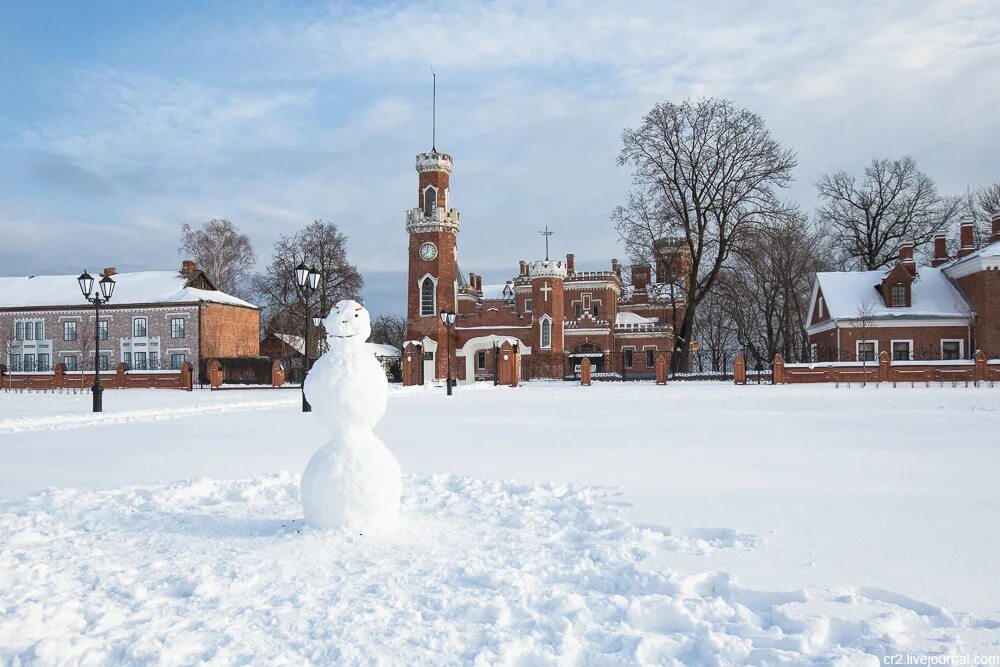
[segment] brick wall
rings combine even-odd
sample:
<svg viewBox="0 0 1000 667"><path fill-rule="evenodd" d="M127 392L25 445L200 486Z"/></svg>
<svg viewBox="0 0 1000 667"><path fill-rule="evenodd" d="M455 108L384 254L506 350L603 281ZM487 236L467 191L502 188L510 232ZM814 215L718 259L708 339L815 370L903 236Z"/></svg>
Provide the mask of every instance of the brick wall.
<svg viewBox="0 0 1000 667"><path fill-rule="evenodd" d="M255 356L259 354L260 310L223 304L203 303L200 307L200 355L202 359L239 356Z"/></svg>
<svg viewBox="0 0 1000 667"><path fill-rule="evenodd" d="M892 340L913 340L912 351L914 359L940 359L941 339L962 340L963 357L968 358L976 351L969 351L968 336L968 328L964 326L949 326L945 327L873 327L865 338L878 342L878 352L885 350L892 354ZM818 359L822 361L853 361L856 357L856 341L862 338L857 329L845 327L840 329L840 359L837 358L837 330L834 329L810 336L810 343L816 343L818 350Z"/></svg>

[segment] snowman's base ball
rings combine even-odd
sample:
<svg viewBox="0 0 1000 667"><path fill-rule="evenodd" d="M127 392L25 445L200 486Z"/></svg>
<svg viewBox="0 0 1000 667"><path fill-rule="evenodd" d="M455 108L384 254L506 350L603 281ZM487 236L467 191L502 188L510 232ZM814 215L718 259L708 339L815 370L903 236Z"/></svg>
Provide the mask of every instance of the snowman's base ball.
<svg viewBox="0 0 1000 667"><path fill-rule="evenodd" d="M306 522L314 527L324 529L344 528L373 532L391 525L398 519L401 491L401 470L397 460L381 441L370 432L349 432L340 437L330 441L312 456L302 476L301 494Z"/></svg>

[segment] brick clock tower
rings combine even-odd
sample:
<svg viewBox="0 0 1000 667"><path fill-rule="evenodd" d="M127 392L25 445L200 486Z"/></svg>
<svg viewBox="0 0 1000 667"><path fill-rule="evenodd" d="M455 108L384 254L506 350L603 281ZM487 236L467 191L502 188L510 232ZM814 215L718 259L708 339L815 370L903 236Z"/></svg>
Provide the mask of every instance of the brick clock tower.
<svg viewBox="0 0 1000 667"><path fill-rule="evenodd" d="M452 170L452 159L450 155L433 151L416 155L416 170L418 174L418 206L407 211L406 230L409 236L407 319L407 340L422 342L425 356L433 355L433 362L426 360L424 364L425 380L446 378L447 359L445 354L446 327L440 322L439 311L444 310L457 310L457 236L459 232L459 211L448 207L450 198L449 181ZM456 367L453 360L453 374Z"/></svg>

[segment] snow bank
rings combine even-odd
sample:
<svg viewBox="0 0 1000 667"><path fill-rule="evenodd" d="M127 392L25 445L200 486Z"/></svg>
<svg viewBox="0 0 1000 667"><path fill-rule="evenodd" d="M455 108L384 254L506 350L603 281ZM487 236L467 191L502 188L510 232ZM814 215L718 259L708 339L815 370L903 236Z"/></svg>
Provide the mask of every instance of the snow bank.
<svg viewBox="0 0 1000 667"><path fill-rule="evenodd" d="M685 575L643 565L658 550L673 553L690 547L664 532L627 523L621 497L611 490L568 484L526 484L449 476L413 476L405 478L402 525L397 533L378 537L314 530L301 522L297 477L281 473L235 481L201 479L172 485L103 491L53 490L0 504L0 647L0 659L47 663L173 663L396 664L404 655L408 664L531 665L712 664L802 664L879 665L880 656L916 650L957 651L963 646L954 629L988 625L991 621L952 616L945 610L879 589L855 589L830 602L826 614L801 616L795 610L808 597L802 591L768 592L746 590L724 572ZM914 635L932 636L928 643L914 642Z"/></svg>

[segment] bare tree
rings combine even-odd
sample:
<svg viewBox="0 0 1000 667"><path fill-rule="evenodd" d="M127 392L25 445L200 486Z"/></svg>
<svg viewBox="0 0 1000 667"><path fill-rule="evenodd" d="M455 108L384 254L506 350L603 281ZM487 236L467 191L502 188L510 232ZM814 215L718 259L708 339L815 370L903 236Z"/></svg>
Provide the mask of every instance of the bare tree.
<svg viewBox="0 0 1000 667"><path fill-rule="evenodd" d="M739 347L732 319L726 311L722 290L715 288L707 295L698 309L695 324L695 335L700 344L699 357L707 355L712 372L724 372Z"/></svg>
<svg viewBox="0 0 1000 667"><path fill-rule="evenodd" d="M371 342L391 345L402 351L405 341L406 316L395 314L384 314L377 317L372 323L372 329Z"/></svg>
<svg viewBox="0 0 1000 667"><path fill-rule="evenodd" d="M866 386L867 375L866 371L867 361L867 353L862 349L862 345L869 342L874 328L874 320L875 304L870 298L864 297L859 300L856 314L854 320L854 327L857 332L858 337L855 344L861 358L862 366L862 386ZM878 359L876 356L875 360L877 363Z"/></svg>
<svg viewBox="0 0 1000 667"><path fill-rule="evenodd" d="M319 286L311 298L312 314L325 315L336 301L348 298L357 298L363 285L363 279L357 268L347 260L347 237L340 232L335 224L318 220L292 236L281 236L275 244L272 260L266 271L253 277L254 290L265 302L265 330L269 333L289 333L299 336L306 326L307 313L303 294L296 281L294 269L301 262L317 268L321 275ZM321 336L310 334L310 353L315 355Z"/></svg>
<svg viewBox="0 0 1000 667"><path fill-rule="evenodd" d="M775 192L791 183L796 157L771 136L761 117L726 100L711 99L658 104L646 115L638 129L626 128L622 134L623 146L617 163L633 166L632 188L626 205L618 207L612 216L633 260L649 258L657 241L675 237L684 249L691 275L684 285L684 306L675 330L675 352L671 358L672 371L688 368L691 340L698 305L706 298L731 251L742 243L748 232L785 208Z"/></svg>
<svg viewBox="0 0 1000 667"><path fill-rule="evenodd" d="M180 253L196 262L199 268L205 272L216 287L220 290L234 295L243 296L247 294L247 282L257 258L249 236L243 233L227 218L210 220L198 229L186 223L182 226Z"/></svg>
<svg viewBox="0 0 1000 667"><path fill-rule="evenodd" d="M961 208L960 198L941 196L931 178L919 170L911 157L907 156L896 160L874 158L866 168L862 179L843 171L823 176L817 184L821 205L817 212L819 225L829 228L832 242L844 269L874 270L895 263L900 242L911 239L918 248L931 241L935 234L948 227L955 219Z"/></svg>

